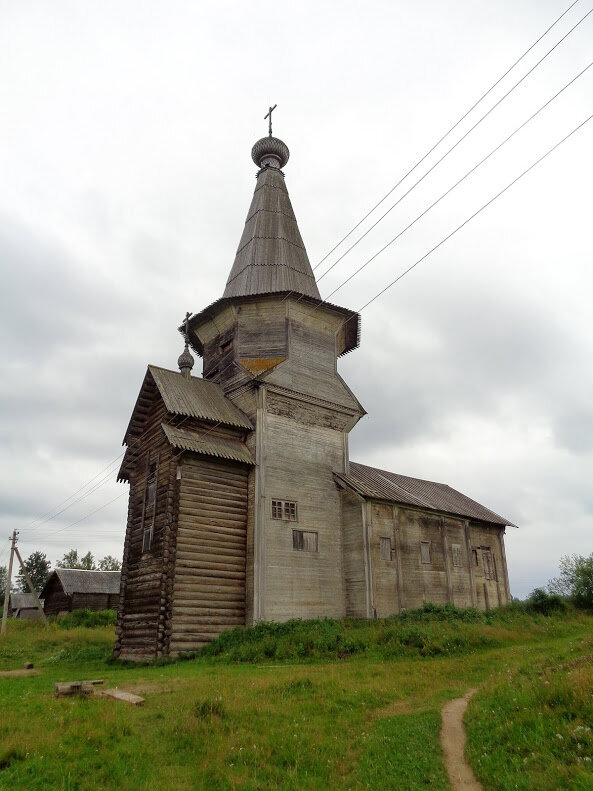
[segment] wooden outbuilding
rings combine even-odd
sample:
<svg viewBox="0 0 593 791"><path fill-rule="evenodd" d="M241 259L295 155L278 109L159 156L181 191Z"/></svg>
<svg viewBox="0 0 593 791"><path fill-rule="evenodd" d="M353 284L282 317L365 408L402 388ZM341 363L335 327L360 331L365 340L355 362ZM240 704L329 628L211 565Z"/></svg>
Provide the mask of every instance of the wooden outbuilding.
<svg viewBox="0 0 593 791"><path fill-rule="evenodd" d="M256 188L223 297L184 322L185 348L178 361L179 372L149 365L123 442L127 447L118 478L130 484L115 655L129 658L171 654L198 648L226 629L266 620L347 616L378 617L421 605L425 601L489 608L510 601L504 545L504 528L512 523L446 485L398 475L349 461L348 435L366 412L338 372L338 359L360 345L360 316L354 311L322 301L281 172L290 155L285 144L271 135L255 143L251 155L258 168ZM191 376L194 359L189 349L203 357L203 376Z"/></svg>
<svg viewBox="0 0 593 791"><path fill-rule="evenodd" d="M58 568L51 573L39 597L44 599L44 614L55 616L81 609L87 609L95 611L111 609L117 609L119 602L121 573L117 571L98 571Z"/></svg>
<svg viewBox="0 0 593 791"><path fill-rule="evenodd" d="M41 615L34 598L31 593L21 593L11 592L9 599L8 617L23 620L41 620ZM43 601L41 598L41 603L43 607Z"/></svg>

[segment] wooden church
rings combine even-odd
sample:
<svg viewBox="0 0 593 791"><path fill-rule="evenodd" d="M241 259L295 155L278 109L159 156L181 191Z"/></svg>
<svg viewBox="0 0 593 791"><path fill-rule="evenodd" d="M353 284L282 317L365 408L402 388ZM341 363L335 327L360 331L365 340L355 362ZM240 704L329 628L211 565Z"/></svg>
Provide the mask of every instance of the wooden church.
<svg viewBox="0 0 593 791"><path fill-rule="evenodd" d="M355 311L322 302L281 171L290 157L287 145L268 135L253 146L252 157L258 169L256 188L233 265L222 297L184 322L185 348L178 361L179 372L149 365L124 438L127 447L118 478L130 484L115 655L128 658L164 655L196 649L225 630L263 620L350 616L376 618L420 606L426 601L487 609L509 602L510 595L503 536L509 521L448 486L372 468L349 460L348 436L366 412L338 372L337 359L359 346L360 317ZM203 377L191 375L194 359L188 347L203 358Z"/></svg>

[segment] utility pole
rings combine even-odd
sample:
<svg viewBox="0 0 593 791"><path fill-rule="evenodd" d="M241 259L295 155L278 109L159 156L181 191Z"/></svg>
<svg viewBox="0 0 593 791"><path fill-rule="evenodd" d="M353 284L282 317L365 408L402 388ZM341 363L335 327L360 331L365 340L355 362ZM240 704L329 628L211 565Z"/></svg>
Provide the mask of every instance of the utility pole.
<svg viewBox="0 0 593 791"><path fill-rule="evenodd" d="M24 576L35 601L36 605L40 612L43 621L47 626L48 622L42 606L34 587L29 574L25 566L19 551L16 545L18 531L14 530L11 541L11 548L5 595L1 628L0 633L4 633L6 629L11 580L14 556L16 554L18 560Z"/></svg>
<svg viewBox="0 0 593 791"><path fill-rule="evenodd" d="M19 551L15 543L14 550L20 563L21 568L32 594L37 607L41 615L41 618L47 627L48 622L42 606L27 570L22 559Z"/></svg>
<svg viewBox="0 0 593 791"><path fill-rule="evenodd" d="M9 564L7 577L3 610L2 623L0 633L4 633L6 630L6 625L8 613L11 579L14 554L16 546L16 541L17 531L13 530Z"/></svg>

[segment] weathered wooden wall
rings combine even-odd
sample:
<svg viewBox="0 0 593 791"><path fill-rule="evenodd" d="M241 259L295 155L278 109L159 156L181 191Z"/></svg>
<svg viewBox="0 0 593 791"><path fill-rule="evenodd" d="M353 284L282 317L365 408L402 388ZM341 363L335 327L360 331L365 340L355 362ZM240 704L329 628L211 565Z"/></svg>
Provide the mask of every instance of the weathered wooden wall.
<svg viewBox="0 0 593 791"><path fill-rule="evenodd" d="M345 611L347 616L358 617L368 617L367 605L366 558L362 513L365 503L361 498L343 489L341 495L342 502L343 546L343 565L345 596Z"/></svg>
<svg viewBox="0 0 593 791"><path fill-rule="evenodd" d="M56 616L61 612L70 612L72 605L71 597L66 595L61 584L55 574L48 584L45 590L44 603L44 611L47 616Z"/></svg>
<svg viewBox="0 0 593 791"><path fill-rule="evenodd" d="M502 527L376 501L357 502L352 494L344 492L342 496L342 509L344 524L344 569L346 588L347 614L360 617L383 617L408 609L418 608L428 601L437 604L451 603L459 607L475 606L484 610L506 604L510 601ZM391 560L381 556L381 538L391 541ZM430 563L422 562L421 542L429 544ZM484 561L484 554L490 552L492 560L490 564ZM366 551L370 558L370 564L365 556ZM368 549L364 544L368 537Z"/></svg>
<svg viewBox="0 0 593 791"><path fill-rule="evenodd" d="M169 494L171 480L176 468L172 449L166 441L161 425L167 414L162 400L155 396L152 402L146 404L147 418L142 436L133 442L139 450L130 479L130 487L128 519L124 549L115 653L131 656L140 655L155 655L161 647L157 641L162 598L163 553L166 529L172 518ZM147 472L147 462L157 465L156 501L153 538L149 551L143 552L143 511Z"/></svg>
<svg viewBox="0 0 593 791"><path fill-rule="evenodd" d="M285 620L290 618L343 617L345 612L342 559L342 524L340 495L331 475L334 469L342 470L344 463L344 444L342 432L319 426L301 424L289 418L267 413L266 418L266 431L263 443L265 458L265 488L263 492L265 517L264 581L262 593L264 599L261 617L267 620ZM272 518L271 503L273 499L297 502L297 522ZM293 529L317 533L318 552L293 549Z"/></svg>
<svg viewBox="0 0 593 791"><path fill-rule="evenodd" d="M80 593L76 592L71 595L72 605L72 610L83 609L88 609L93 611L97 611L109 609L117 609L119 601L119 594L115 595L100 593Z"/></svg>
<svg viewBox="0 0 593 791"><path fill-rule="evenodd" d="M245 573L248 471L247 466L188 454L184 456L179 484L179 502L169 650L173 653L196 649L225 630L245 623Z"/></svg>

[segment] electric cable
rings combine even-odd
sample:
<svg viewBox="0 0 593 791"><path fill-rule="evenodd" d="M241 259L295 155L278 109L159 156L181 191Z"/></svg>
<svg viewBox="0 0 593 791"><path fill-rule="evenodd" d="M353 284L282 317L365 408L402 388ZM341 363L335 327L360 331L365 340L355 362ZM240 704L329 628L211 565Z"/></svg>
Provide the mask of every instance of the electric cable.
<svg viewBox="0 0 593 791"><path fill-rule="evenodd" d="M341 255L335 261L316 281L320 282L339 263L397 206L441 163L512 93L561 43L565 41L568 36L593 13L593 7L557 42L485 113L481 116L475 124L434 163L423 175L408 188L389 209L385 212Z"/></svg>
<svg viewBox="0 0 593 791"><path fill-rule="evenodd" d="M418 215L395 236L369 258L324 298L324 303L361 272L374 260L402 236L433 208L447 196L489 159L545 109L569 87L574 83L593 66L592 61L522 123L501 142L467 172L456 182L444 192L423 211Z"/></svg>
<svg viewBox="0 0 593 791"><path fill-rule="evenodd" d="M426 154L411 167L406 173L340 241L313 267L313 272L373 213L393 192L451 133L502 81L537 45L561 20L576 4L580 0L574 0L566 9L539 37L535 42L528 47L523 53L480 97L448 130L429 150Z"/></svg>
<svg viewBox="0 0 593 791"><path fill-rule="evenodd" d="M507 191L544 160L554 151L581 129L593 118L593 113L583 121L563 138L556 143L541 156L472 214L413 264L405 270L356 311L360 313L394 285L398 282L434 252ZM345 324L351 319L348 319L343 323Z"/></svg>

